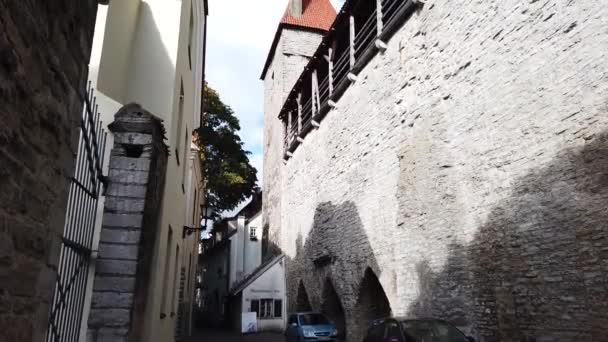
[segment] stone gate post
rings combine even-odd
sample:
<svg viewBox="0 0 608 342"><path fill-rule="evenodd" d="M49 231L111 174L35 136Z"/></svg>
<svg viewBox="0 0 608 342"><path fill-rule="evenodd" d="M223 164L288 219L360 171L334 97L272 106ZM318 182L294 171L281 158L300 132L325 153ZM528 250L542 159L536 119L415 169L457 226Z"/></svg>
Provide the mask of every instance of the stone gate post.
<svg viewBox="0 0 608 342"><path fill-rule="evenodd" d="M128 104L119 110L109 128L114 135L114 145L111 152L104 213L95 276L91 309L88 324L87 341L92 342L115 342L140 341L148 290L151 262L159 220L159 215L163 192L168 152L164 140L164 128L161 120L157 118L136 104Z"/></svg>

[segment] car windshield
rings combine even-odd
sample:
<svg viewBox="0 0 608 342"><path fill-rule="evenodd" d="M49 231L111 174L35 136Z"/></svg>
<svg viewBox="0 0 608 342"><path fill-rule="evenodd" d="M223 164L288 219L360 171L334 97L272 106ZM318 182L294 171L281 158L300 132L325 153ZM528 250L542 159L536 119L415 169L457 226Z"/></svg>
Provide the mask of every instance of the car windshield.
<svg viewBox="0 0 608 342"><path fill-rule="evenodd" d="M300 324L303 325L322 325L329 324L329 322L324 316L320 314L316 314L312 313L313 314L304 314L300 315Z"/></svg>
<svg viewBox="0 0 608 342"><path fill-rule="evenodd" d="M466 336L461 331L447 323L433 320L409 320L407 321L401 321L402 325L405 332L410 338L417 342L467 342Z"/></svg>

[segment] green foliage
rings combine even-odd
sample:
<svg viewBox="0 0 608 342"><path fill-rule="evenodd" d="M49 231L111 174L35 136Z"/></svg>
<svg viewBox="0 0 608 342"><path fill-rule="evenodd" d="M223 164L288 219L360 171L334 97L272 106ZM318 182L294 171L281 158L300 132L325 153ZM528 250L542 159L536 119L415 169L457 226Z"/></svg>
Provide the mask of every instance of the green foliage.
<svg viewBox="0 0 608 342"><path fill-rule="evenodd" d="M204 113L202 119L201 127L197 129L197 143L200 149L201 165L207 191L207 205L217 213L233 209L240 203L252 195L257 184L257 170L251 165L248 157L251 153L244 150L242 141L237 132L240 128L239 121L231 108L222 102L217 92L205 84L204 91Z"/></svg>

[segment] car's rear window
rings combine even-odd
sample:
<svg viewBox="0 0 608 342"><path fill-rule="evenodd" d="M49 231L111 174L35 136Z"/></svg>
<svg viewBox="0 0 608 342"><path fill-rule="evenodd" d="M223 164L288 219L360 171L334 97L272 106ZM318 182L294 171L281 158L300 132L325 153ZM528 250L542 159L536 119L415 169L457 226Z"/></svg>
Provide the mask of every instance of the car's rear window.
<svg viewBox="0 0 608 342"><path fill-rule="evenodd" d="M300 324L303 325L322 325L329 324L329 322L323 315L319 314L303 314L301 315L300 316Z"/></svg>
<svg viewBox="0 0 608 342"><path fill-rule="evenodd" d="M426 320L409 320L407 321L402 321L401 323L405 332L408 336L416 341L425 342L467 342L465 335L456 328L446 323L440 321Z"/></svg>

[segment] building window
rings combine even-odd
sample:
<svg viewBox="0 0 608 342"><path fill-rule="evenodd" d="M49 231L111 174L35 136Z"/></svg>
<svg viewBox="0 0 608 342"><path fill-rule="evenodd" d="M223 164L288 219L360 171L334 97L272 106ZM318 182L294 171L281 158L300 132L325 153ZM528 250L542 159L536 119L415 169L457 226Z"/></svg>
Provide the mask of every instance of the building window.
<svg viewBox="0 0 608 342"><path fill-rule="evenodd" d="M193 40L194 28L194 21L193 12L194 10L191 2L190 16L189 31L189 40L188 51L189 67L191 71L192 69L192 48L194 44Z"/></svg>
<svg viewBox="0 0 608 342"><path fill-rule="evenodd" d="M281 318L282 316L282 300L274 300L274 304L273 317L277 318Z"/></svg>
<svg viewBox="0 0 608 342"><path fill-rule="evenodd" d="M249 312L255 312L257 317L259 318L259 300L251 300L251 311Z"/></svg>
<svg viewBox="0 0 608 342"><path fill-rule="evenodd" d="M179 287L179 280L178 275L179 275L178 271L179 267L179 257L180 253L179 246L176 246L175 261L174 265L173 284L172 290L171 309L171 316L173 317L175 314L177 310L177 303L176 299L177 299L176 295Z"/></svg>
<svg viewBox="0 0 608 342"><path fill-rule="evenodd" d="M186 174L187 169L189 164L188 161L188 152L190 145L189 147L188 140L188 126L186 126L185 141L184 141L183 162L184 166L182 170L182 190L185 195Z"/></svg>
<svg viewBox="0 0 608 342"><path fill-rule="evenodd" d="M260 310L259 315L261 319L266 319L273 318L273 300L271 299L262 299L260 302Z"/></svg>
<svg viewBox="0 0 608 342"><path fill-rule="evenodd" d="M178 108L178 115L176 125L175 146L175 154L177 165L180 165L179 155L181 148L181 139L183 119L184 95L183 78L180 82L180 88Z"/></svg>
<svg viewBox="0 0 608 342"><path fill-rule="evenodd" d="M186 289L186 293L189 294L190 294L191 282L192 282L191 278L192 274L192 255L189 255L188 271L187 276Z"/></svg>
<svg viewBox="0 0 608 342"><path fill-rule="evenodd" d="M256 241L258 240L257 235L257 228L255 227L250 227L250 240L252 241Z"/></svg>
<svg viewBox="0 0 608 342"><path fill-rule="evenodd" d="M197 189L194 189L194 200L192 212L192 222L196 227L199 223L197 221L196 217L198 201L197 200L198 192L197 194Z"/></svg>
<svg viewBox="0 0 608 342"><path fill-rule="evenodd" d="M282 300L278 299L262 299L258 300L251 300L251 312L256 312L256 316L260 319L265 319L282 318Z"/></svg>
<svg viewBox="0 0 608 342"><path fill-rule="evenodd" d="M164 272L163 287L161 302L162 307L161 310L161 319L166 317L167 308L169 304L167 296L169 284L169 275L170 261L171 259L170 254L172 243L173 235L171 226L169 226L169 230L168 234L166 251Z"/></svg>

